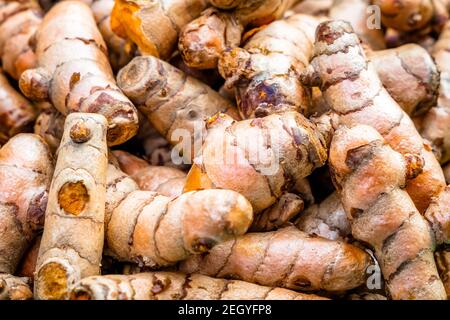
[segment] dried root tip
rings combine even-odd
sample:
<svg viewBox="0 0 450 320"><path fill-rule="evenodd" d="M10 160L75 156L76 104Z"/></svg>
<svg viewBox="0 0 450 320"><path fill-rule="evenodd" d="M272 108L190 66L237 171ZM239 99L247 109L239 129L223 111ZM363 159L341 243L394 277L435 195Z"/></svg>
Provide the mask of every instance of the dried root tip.
<svg viewBox="0 0 450 320"><path fill-rule="evenodd" d="M270 231L278 228L282 226L287 223L303 210L305 205L303 199L299 196L291 193L287 193L280 197L279 201L271 207L265 210L260 214L256 217L249 231L255 232L260 231Z"/></svg>
<svg viewBox="0 0 450 320"><path fill-rule="evenodd" d="M130 275L111 275L91 277L86 278L78 283L71 293L71 299L76 300L230 300L300 300L323 300L326 299L316 295L300 293L285 289L263 286L242 281L218 279L196 274L191 275L174 272L149 272Z"/></svg>
<svg viewBox="0 0 450 320"><path fill-rule="evenodd" d="M190 67L200 69L213 69L217 67L218 59L226 49L236 47L240 44L243 27L237 20L233 14L228 12L221 12L213 8L209 8L203 12L200 17L186 25L180 33L178 47L185 63Z"/></svg>
<svg viewBox="0 0 450 320"><path fill-rule="evenodd" d="M6 274L0 274L0 300L28 300L32 299L33 295L31 290L29 284L30 283L29 278L23 277L16 277L12 275Z"/></svg>
<svg viewBox="0 0 450 320"><path fill-rule="evenodd" d="M47 101L49 98L49 92L50 84L52 77L44 68L39 68L37 69L33 69L27 70L23 72L19 80L19 86L23 94L27 97L35 101Z"/></svg>
<svg viewBox="0 0 450 320"><path fill-rule="evenodd" d="M422 156L415 154L411 154L407 153L402 156L405 158L406 164L406 179L413 179L423 172L423 168L425 164L425 161Z"/></svg>
<svg viewBox="0 0 450 320"><path fill-rule="evenodd" d="M221 56L218 64L218 68L219 72L226 80L225 85L227 88L231 88L235 86L239 81L249 80L252 75L246 73L247 70L246 65L251 57L250 53L246 50L238 47L224 52Z"/></svg>

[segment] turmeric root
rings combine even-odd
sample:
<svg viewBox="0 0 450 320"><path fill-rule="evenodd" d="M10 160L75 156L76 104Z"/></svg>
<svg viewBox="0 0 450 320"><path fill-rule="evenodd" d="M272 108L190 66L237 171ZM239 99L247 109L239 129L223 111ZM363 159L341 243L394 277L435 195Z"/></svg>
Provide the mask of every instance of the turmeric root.
<svg viewBox="0 0 450 320"><path fill-rule="evenodd" d="M121 170L130 176L137 184L140 190L147 191L154 191L162 195L169 197L175 197L181 195L185 184L186 177L186 173L175 168L162 166L151 166L144 160L126 152L117 150L112 152L118 161Z"/></svg>
<svg viewBox="0 0 450 320"><path fill-rule="evenodd" d="M151 55L159 58L163 60L167 60L175 50L177 45L178 35L183 26L199 16L202 11L206 8L208 1L204 0L159 0L155 1L131 0L116 0L111 17L111 25L113 32L126 39L133 41L138 47L140 52L145 55Z"/></svg>
<svg viewBox="0 0 450 320"><path fill-rule="evenodd" d="M370 0L335 0L329 11L329 17L334 20L344 20L350 22L353 28L360 39L371 48L374 50L381 50L386 48L386 46L383 32L379 26L375 24L378 17L374 16L374 12L369 11Z"/></svg>
<svg viewBox="0 0 450 320"><path fill-rule="evenodd" d="M19 133L24 132L28 132L32 128L32 124L38 114L29 101L26 99L10 85L7 78L2 74L0 69L0 144L6 143L10 138Z"/></svg>
<svg viewBox="0 0 450 320"><path fill-rule="evenodd" d="M447 298L450 299L450 252L448 249L444 249L437 252L436 253L436 261L438 268L440 272L440 276L444 284L446 292L447 292Z"/></svg>
<svg viewBox="0 0 450 320"><path fill-rule="evenodd" d="M178 48L186 64L190 67L202 69L216 69L219 57L227 50L238 47L241 41L243 31L249 26L254 27L262 26L282 17L285 12L297 1L295 0L257 0L255 1L241 1L234 6L233 11L224 11L214 8L210 8L204 11L200 17L190 22L182 29L179 39Z"/></svg>
<svg viewBox="0 0 450 320"><path fill-rule="evenodd" d="M117 80L119 86L123 91L138 107L160 134L173 144L177 144L179 140L178 132L183 136L188 134L189 146L194 149L200 147L206 131L205 123L208 118L219 112L226 112L235 118L239 117L231 103L205 84L200 81L186 75L168 63L151 56L134 57L134 59L118 73ZM190 161L194 155L192 150L190 155L182 154L186 161Z"/></svg>
<svg viewBox="0 0 450 320"><path fill-rule="evenodd" d="M282 287L290 289L306 291L315 290L338 291L352 289L364 283L365 277L365 271L371 262L370 256L355 246L338 241L333 241L317 237L311 237L294 227L287 227L273 232L255 233L250 233L232 240L227 241L214 247L207 255L198 255L190 258L180 264L180 271L190 273L198 273L220 278L238 279L266 286Z"/></svg>
<svg viewBox="0 0 450 320"><path fill-rule="evenodd" d="M121 261L137 262L142 265L152 267L168 266L185 259L192 254L206 252L216 244L245 233L252 222L252 207L244 197L234 191L213 189L213 190L196 191L185 193L174 199L169 198L150 191L136 191L128 194L112 212L106 229L107 254Z"/></svg>
<svg viewBox="0 0 450 320"><path fill-rule="evenodd" d="M45 217L45 225L38 256L35 278L34 296L38 299L67 299L69 291L73 284L85 277L99 274L103 247L106 185L107 153L106 133L107 125L106 118L101 115L82 113L74 113L67 116L64 127L64 132L50 189Z"/></svg>
<svg viewBox="0 0 450 320"><path fill-rule="evenodd" d="M383 25L402 31L411 31L425 28L429 23L442 24L448 19L448 0L372 0L373 4L380 7L381 13L381 20Z"/></svg>
<svg viewBox="0 0 450 320"><path fill-rule="evenodd" d="M0 300L28 300L32 299L33 295L29 285L29 278L21 277L17 277L7 274L0 274Z"/></svg>
<svg viewBox="0 0 450 320"><path fill-rule="evenodd" d="M235 121L222 113L209 120L208 134L202 148L199 156L195 159L186 181L185 191L214 188L221 188L234 190L245 196L251 203L256 214L269 207L284 194L286 190L290 190L296 183L310 174L314 169L323 165L327 159L327 147L331 134L331 122L329 118L322 118L314 124L297 112L287 112L283 114L276 114L262 118L239 121Z"/></svg>
<svg viewBox="0 0 450 320"><path fill-rule="evenodd" d="M36 54L38 61L38 68L25 71L21 76L19 85L23 93L32 100L48 100L64 115L73 112L84 112L97 113L105 116L108 120L108 145L116 145L124 142L136 134L138 127L137 111L129 100L120 91L116 86L106 53L106 46L98 30L89 7L81 2L77 1L62 1L54 6L46 15L37 32Z"/></svg>
<svg viewBox="0 0 450 320"><path fill-rule="evenodd" d="M366 52L376 71L383 85L391 96L402 108L408 115L414 117L419 116L425 113L432 107L436 105L439 91L439 72L433 59L427 51L418 45L414 44L407 44L400 47L392 49Z"/></svg>
<svg viewBox="0 0 450 320"><path fill-rule="evenodd" d="M13 274L16 270L21 258L38 233L42 230L44 222L44 214L47 202L48 190L53 172L53 160L50 151L45 143L39 136L32 134L19 134L10 139L0 150L0 273Z"/></svg>
<svg viewBox="0 0 450 320"><path fill-rule="evenodd" d="M408 181L406 189L421 214L426 210L432 198L440 193L445 186L444 176L440 167L429 146L425 144L410 119L383 87L370 61L368 61L356 35L350 25L343 21L329 21L320 24L316 33L315 56L302 76L303 84L320 87L325 100L335 113L339 114L339 122L344 125L351 126L358 124L366 124L374 127L394 150L403 154L411 154L422 157L425 164L420 174L415 178Z"/></svg>
<svg viewBox="0 0 450 320"><path fill-rule="evenodd" d="M34 272L36 267L38 255L40 244L42 237L40 235L35 238L33 243L28 249L26 253L25 253L15 274L20 277L26 277L30 279L30 283L33 284Z"/></svg>
<svg viewBox="0 0 450 320"><path fill-rule="evenodd" d="M434 232L436 241L437 244L450 243L450 185L448 185L438 196L433 199L426 211L424 216L430 224Z"/></svg>
<svg viewBox="0 0 450 320"><path fill-rule="evenodd" d="M42 21L43 14L36 0L21 0L17 1L1 0L0 3L0 56L4 70L15 79L19 79L20 75L26 70L36 67L36 57L30 45L32 41L34 33Z"/></svg>
<svg viewBox="0 0 450 320"><path fill-rule="evenodd" d="M342 240L351 234L350 224L343 207L339 195L335 192L320 203L309 207L304 211L294 223L299 229L311 235L315 235L332 240Z"/></svg>
<svg viewBox="0 0 450 320"><path fill-rule="evenodd" d="M206 252L216 244L245 233L252 222L253 214L251 205L241 194L228 190L210 190L185 193L174 199L148 191L140 191L136 183L118 168L116 163L112 160L108 166L107 189L107 198L105 216L105 229L106 253L120 261L136 262L143 266L154 267L171 265L186 258L191 254Z"/></svg>
<svg viewBox="0 0 450 320"><path fill-rule="evenodd" d="M37 118L34 127L34 133L42 137L46 142L50 148L53 154L55 153L60 144L63 133L64 126L65 116L58 111L52 107L53 108L48 108L42 111Z"/></svg>
<svg viewBox="0 0 450 320"><path fill-rule="evenodd" d="M113 70L117 71L128 63L133 57L136 49L134 44L120 37L113 32L111 25L111 16L114 5L114 0L94 0L91 5L92 12L97 23L98 28L102 35L108 48L109 58Z"/></svg>
<svg viewBox="0 0 450 320"><path fill-rule="evenodd" d="M437 271L433 255L435 245L431 230L425 219L421 216L408 195L403 189L407 179L417 174L417 162L411 157L404 157L392 149L374 128L364 125L349 128L344 126L335 132L330 149L330 164L333 175L333 180L341 196L342 204L351 222L352 234L354 238L373 247L390 295L392 299L446 299L445 291Z"/></svg>
<svg viewBox="0 0 450 320"><path fill-rule="evenodd" d="M436 105L439 92L439 71L432 57L427 51L417 44L407 44L400 47L392 49L373 51L368 48L365 51L383 85L391 96L409 116L416 117L424 114L431 108ZM312 108L311 114L315 112L319 114L323 113L330 109L317 87L313 87L311 102Z"/></svg>
<svg viewBox="0 0 450 320"><path fill-rule="evenodd" d="M325 298L312 294L306 294L280 288L262 286L242 281L218 279L196 274L190 275L174 272L149 272L130 275L112 275L88 277L82 280L71 292L71 299L76 300L231 300L324 300Z"/></svg>
<svg viewBox="0 0 450 320"><path fill-rule="evenodd" d="M236 48L223 54L219 61L219 71L226 80L227 87L234 87L239 110L243 118L260 117L279 112L296 110L306 115L309 110L309 93L302 85L298 78L312 56L315 30L320 20L310 16L298 14L284 20L276 21L253 35L243 48Z"/></svg>
<svg viewBox="0 0 450 320"><path fill-rule="evenodd" d="M441 163L446 163L450 158L450 89L449 85L450 77L450 22L445 25L445 26L440 36L433 49L433 56L440 71L440 79L439 94L437 103L425 116L423 120L421 133L423 137L432 143L435 154Z"/></svg>

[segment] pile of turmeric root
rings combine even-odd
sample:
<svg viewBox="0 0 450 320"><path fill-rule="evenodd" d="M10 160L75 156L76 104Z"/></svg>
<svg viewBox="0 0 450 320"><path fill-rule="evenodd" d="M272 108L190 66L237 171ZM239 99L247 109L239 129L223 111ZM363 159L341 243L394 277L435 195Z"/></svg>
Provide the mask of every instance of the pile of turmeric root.
<svg viewBox="0 0 450 320"><path fill-rule="evenodd" d="M77 0L0 0L0 299L88 300L273 299L302 300L326 299L355 300L450 299L450 77L450 1L446 0Z"/></svg>

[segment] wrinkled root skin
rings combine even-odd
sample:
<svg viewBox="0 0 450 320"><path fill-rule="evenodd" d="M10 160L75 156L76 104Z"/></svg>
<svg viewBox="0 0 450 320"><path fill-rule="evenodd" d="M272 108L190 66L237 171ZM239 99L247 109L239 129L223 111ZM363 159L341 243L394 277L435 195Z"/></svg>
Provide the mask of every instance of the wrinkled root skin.
<svg viewBox="0 0 450 320"><path fill-rule="evenodd" d="M356 239L371 246L379 263L390 297L395 300L439 300L446 299L445 291L437 271L433 255L435 243L432 231L426 220L422 217L403 188L411 172L410 166L415 164L392 149L375 129L368 126L361 125L350 128L343 126L336 131L330 148L330 164L334 182L340 195L343 206L351 223L352 235Z"/></svg>
<svg viewBox="0 0 450 320"><path fill-rule="evenodd" d="M196 274L190 275L173 272L149 272L130 275L109 275L85 278L71 291L71 299L76 300L324 300L325 298L311 294L306 294L280 288L262 286L242 281L218 279Z"/></svg>

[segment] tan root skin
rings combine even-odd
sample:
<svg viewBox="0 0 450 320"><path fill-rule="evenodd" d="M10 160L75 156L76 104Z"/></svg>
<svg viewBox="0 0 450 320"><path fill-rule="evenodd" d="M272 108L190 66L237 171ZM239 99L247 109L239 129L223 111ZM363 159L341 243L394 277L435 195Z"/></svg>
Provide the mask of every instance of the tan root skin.
<svg viewBox="0 0 450 320"><path fill-rule="evenodd" d="M137 262L145 266L156 267L168 266L185 259L192 254L207 252L215 245L246 232L251 224L253 216L251 205L244 197L237 193L229 190L209 190L189 192L181 195L174 199L148 191L130 191L129 189L124 199L108 205L108 217L106 231L107 254L112 256L121 261ZM124 190L123 182L119 182Z"/></svg>
<svg viewBox="0 0 450 320"><path fill-rule="evenodd" d="M155 56L165 60L169 59L171 55L175 50L179 31L185 25L200 15L201 12L207 7L208 1L204 0L159 0L150 2L143 0L116 0L111 17L111 25L113 32L124 38L131 40L138 46L139 50L142 54Z"/></svg>
<svg viewBox="0 0 450 320"><path fill-rule="evenodd" d="M310 236L294 227L287 227L272 232L250 233L215 246L207 255L196 255L181 263L180 271L190 273L198 273L220 278L237 279L268 286L277 286L295 290L318 290L335 291L348 290L363 284L366 276L365 272L371 261L370 256L362 250L352 245L339 241L333 241L317 237Z"/></svg>
<svg viewBox="0 0 450 320"><path fill-rule="evenodd" d="M333 180L340 194L343 206L351 222L352 234L354 238L371 246L379 263L390 297L395 300L404 299L446 299L445 290L439 278L433 256L435 244L430 227L415 207L407 193L403 190L406 180L415 175L415 169L410 169L417 164L397 153L386 143L381 135L372 127L361 125L349 128L343 126L335 132L330 149L330 164L333 175Z"/></svg>
<svg viewBox="0 0 450 320"><path fill-rule="evenodd" d="M245 196L251 203L256 214L271 206L288 190L301 180L310 174L314 169L323 165L327 159L327 146L330 139L331 129L331 123L327 117L329 123L313 123L297 112L288 112L251 120L235 121L226 115L220 114L209 121L208 135L202 147L200 156L196 158L187 178L185 191L212 188L221 188L234 190ZM272 153L275 149L279 154ZM267 142L270 148L266 147Z"/></svg>
<svg viewBox="0 0 450 320"><path fill-rule="evenodd" d="M371 61L383 85L391 96L402 108L409 116L414 117L422 115L435 105L438 97L439 89L439 71L432 57L425 49L418 45L410 43L394 49L375 51L367 51L368 57Z"/></svg>
<svg viewBox="0 0 450 320"><path fill-rule="evenodd" d="M238 47L240 45L243 31L248 28L262 26L282 17L287 10L297 1L293 0L258 0L254 1L240 1L232 5L220 6L234 9L231 11L224 11L214 8L210 8L202 12L201 16L187 24L182 30L179 37L178 48L185 62L189 67L203 69L216 69L218 60L225 51Z"/></svg>
<svg viewBox="0 0 450 320"><path fill-rule="evenodd" d="M117 80L119 86L123 91L138 107L160 134L173 144L178 144L180 139L179 134L183 134L181 140L186 139L184 135L189 134L188 139L192 140L182 142L193 148L202 146L201 135L205 136L206 132L205 124L209 118L219 112L225 112L237 119L238 115L233 105L208 86L200 81L185 74L178 69L163 61L151 56L141 56L134 59L118 73ZM183 154L185 161L191 161L194 156L193 149L190 155Z"/></svg>
<svg viewBox="0 0 450 320"><path fill-rule="evenodd" d="M21 258L38 233L43 230L45 208L47 204L48 192L53 172L53 159L49 149L45 143L39 136L32 134L18 134L9 140L0 150L0 269L0 273L14 274Z"/></svg>
<svg viewBox="0 0 450 320"><path fill-rule="evenodd" d="M170 197L175 197L181 195L185 184L186 177L186 173L175 168L162 166L151 166L144 160L124 151L112 151L117 160L122 171L129 175L138 185L141 190L148 191L155 191L162 195Z"/></svg>
<svg viewBox="0 0 450 320"><path fill-rule="evenodd" d="M74 283L85 277L99 274L103 247L107 164L107 145L106 140L107 122L105 117L96 114L74 113L67 116L61 145L58 150L56 166L49 195L44 232L42 237L36 270L34 294L36 299L67 299L69 290Z"/></svg>
<svg viewBox="0 0 450 320"><path fill-rule="evenodd" d="M112 275L88 277L79 282L71 293L71 299L76 300L324 300L325 298L312 294L299 293L294 291L280 288L263 286L242 281L218 279L196 274L190 275L174 272L149 272L130 275Z"/></svg>
<svg viewBox="0 0 450 320"><path fill-rule="evenodd" d="M39 6L38 1L32 0L11 1L5 0L0 0L0 59L5 70L13 79L18 79L25 70L36 67L36 57L31 47L31 43L35 32L42 21L43 13Z"/></svg>
<svg viewBox="0 0 450 320"><path fill-rule="evenodd" d="M53 6L46 15L36 34L36 48L37 64L38 68L25 71L21 76L19 84L23 93L32 100L45 101L50 101L58 111L65 115L74 112L82 112L97 113L106 117L108 121L108 145L116 145L125 142L137 133L138 125L137 111L128 98L118 89L108 60L106 45L97 27L90 8L84 3L77 1L63 1ZM74 24L79 27L73 29Z"/></svg>
<svg viewBox="0 0 450 320"><path fill-rule="evenodd" d="M440 167L429 146L422 139L408 116L392 98L383 86L371 62L367 59L359 40L350 25L343 21L333 21L320 24L316 33L315 56L302 76L302 81L307 85L320 87L325 101L335 113L339 115L340 124L350 126L365 124L371 126L377 130L394 150L404 155L410 154L422 158L425 164L420 174L415 178L408 181L406 189L417 207L421 213L425 211L433 196L437 196L445 186L444 176Z"/></svg>
<svg viewBox="0 0 450 320"><path fill-rule="evenodd" d="M299 80L299 76L306 67L313 53L314 43L314 32L321 19L306 15L298 14L287 19L274 22L253 35L248 41L243 48L236 48L223 54L219 61L219 71L226 80L226 87L231 88L235 87L235 93L239 111L244 119L248 118L261 117L271 114L287 111L298 111L305 115L309 113L310 95L309 90L305 89Z"/></svg>
<svg viewBox="0 0 450 320"><path fill-rule="evenodd" d="M450 244L450 185L448 185L437 197L433 199L430 205L425 213L425 217L430 224L434 232L437 244L445 243Z"/></svg>
<svg viewBox="0 0 450 320"><path fill-rule="evenodd" d="M423 120L421 133L423 137L431 142L436 155L441 163L447 163L450 159L450 89L448 85L450 78L450 21L445 26L438 40L434 46L432 54L440 71L440 79L439 94L437 103L425 116Z"/></svg>
<svg viewBox="0 0 450 320"><path fill-rule="evenodd" d="M35 120L37 113L33 105L11 86L6 77L2 74L0 68L0 144L4 144L13 136L19 133L31 131L33 121Z"/></svg>

